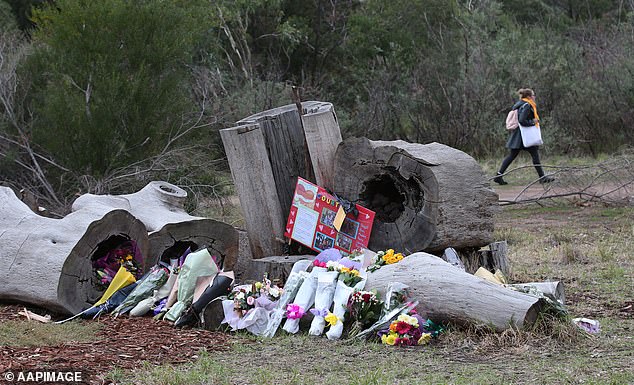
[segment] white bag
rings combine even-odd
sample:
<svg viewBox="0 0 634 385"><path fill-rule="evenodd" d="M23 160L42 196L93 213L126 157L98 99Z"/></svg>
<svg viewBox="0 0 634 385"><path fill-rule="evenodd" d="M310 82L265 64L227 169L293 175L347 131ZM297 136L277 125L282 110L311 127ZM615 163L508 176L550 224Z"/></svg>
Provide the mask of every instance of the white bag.
<svg viewBox="0 0 634 385"><path fill-rule="evenodd" d="M534 146L543 145L543 142L541 134L541 130L539 126L530 126L528 127L520 126L521 135L524 148L525 147L530 147Z"/></svg>

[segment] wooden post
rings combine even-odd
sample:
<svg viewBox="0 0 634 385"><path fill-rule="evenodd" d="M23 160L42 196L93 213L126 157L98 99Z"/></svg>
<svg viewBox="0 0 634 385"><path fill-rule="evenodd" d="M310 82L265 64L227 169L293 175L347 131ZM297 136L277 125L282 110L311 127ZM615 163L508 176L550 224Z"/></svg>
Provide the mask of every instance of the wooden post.
<svg viewBox="0 0 634 385"><path fill-rule="evenodd" d="M283 233L285 224L275 183L265 144L263 132L258 124L250 124L231 128L220 130L221 136L228 159L234 183L239 196L249 238L249 242L253 258L259 258L270 255L281 255L283 250Z"/></svg>
<svg viewBox="0 0 634 385"><path fill-rule="evenodd" d="M295 103L255 114L239 121L237 127L221 130L221 135L244 215L252 252L254 258L260 258L264 256L282 255L283 248L280 243L283 239L285 220L289 213L297 180L300 177L328 188L332 188L334 165L334 156L337 146L341 140L341 135L332 104L315 101L301 102L301 116Z"/></svg>
<svg viewBox="0 0 634 385"><path fill-rule="evenodd" d="M342 142L342 138L333 105L330 103L322 103L308 110L302 117L303 126L317 184L328 189L333 189L334 185L334 171L335 155L338 145Z"/></svg>

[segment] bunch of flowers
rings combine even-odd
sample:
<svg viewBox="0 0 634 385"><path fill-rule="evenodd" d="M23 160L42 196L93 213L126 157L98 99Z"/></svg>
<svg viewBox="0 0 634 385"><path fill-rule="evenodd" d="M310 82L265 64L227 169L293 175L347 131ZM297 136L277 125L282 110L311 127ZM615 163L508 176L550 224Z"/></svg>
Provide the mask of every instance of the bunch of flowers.
<svg viewBox="0 0 634 385"><path fill-rule="evenodd" d="M396 263L402 260L405 257L400 253L396 253L393 249L389 249L385 251L379 251L376 255L373 261L372 265L367 267L367 271L372 272L377 270L383 266Z"/></svg>
<svg viewBox="0 0 634 385"><path fill-rule="evenodd" d="M412 346L428 344L431 340L443 332L443 328L429 320L425 320L413 310L411 315L405 313L399 315L395 320L391 322L388 329L381 330L378 334L383 344L390 345Z"/></svg>
<svg viewBox="0 0 634 385"><path fill-rule="evenodd" d="M374 291L354 291L348 300L347 309L353 324L350 332L351 336L357 335L362 330L375 323L379 318L383 304Z"/></svg>
<svg viewBox="0 0 634 385"><path fill-rule="evenodd" d="M323 251L317 255L313 262L313 266L317 267L326 268L328 262L341 260L342 258L341 252L337 249L333 248L330 248Z"/></svg>
<svg viewBox="0 0 634 385"><path fill-rule="evenodd" d="M352 287L362 280L359 270L361 267L360 263L351 260L347 258L344 258L338 261L328 261L326 264L326 268L330 271L334 271L339 272L339 279L343 281L345 285Z"/></svg>
<svg viewBox="0 0 634 385"><path fill-rule="evenodd" d="M246 285L236 286L227 297L230 300L234 300L234 310L240 313L241 316L245 315L250 309L254 308L258 299L262 297L267 299L273 302L279 299L284 290L273 283L265 276L263 281L256 282L251 285Z"/></svg>
<svg viewBox="0 0 634 385"><path fill-rule="evenodd" d="M116 274L120 267L123 267L138 279L142 274L140 267L140 263L141 255L135 242L131 240L123 243L115 249L111 250L99 258L93 261L93 265L95 276L95 280L96 286L104 290L106 289Z"/></svg>

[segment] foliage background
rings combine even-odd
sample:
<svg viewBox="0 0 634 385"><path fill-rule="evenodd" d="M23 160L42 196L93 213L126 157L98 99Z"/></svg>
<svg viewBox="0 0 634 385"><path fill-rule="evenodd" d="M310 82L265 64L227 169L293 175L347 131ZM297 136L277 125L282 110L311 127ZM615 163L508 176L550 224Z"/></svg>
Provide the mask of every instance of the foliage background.
<svg viewBox="0 0 634 385"><path fill-rule="evenodd" d="M501 156L506 138L502 122L520 87L532 87L536 92L544 125L545 153L598 156L632 146L634 117L634 0L418 0L406 1L314 0L303 2L289 0L185 1L180 0L91 2L85 1L0 0L0 102L0 172L5 185L32 190L38 197L63 209L76 193L132 191L154 177L221 195L229 184L218 131L253 113L290 103L290 85L300 86L302 99L330 101L335 105L344 137L361 136L382 140L399 139L423 143L437 141L460 149L477 158Z"/></svg>

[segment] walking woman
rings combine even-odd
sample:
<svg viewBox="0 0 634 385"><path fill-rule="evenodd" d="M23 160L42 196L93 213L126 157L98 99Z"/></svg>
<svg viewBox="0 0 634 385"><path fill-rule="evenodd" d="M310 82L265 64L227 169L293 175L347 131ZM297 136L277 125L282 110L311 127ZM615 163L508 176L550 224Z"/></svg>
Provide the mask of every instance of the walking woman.
<svg viewBox="0 0 634 385"><path fill-rule="evenodd" d="M540 163L538 146L524 147L520 129L516 128L512 133L507 142L506 147L511 151L503 161L496 177L492 180L501 185L505 185L508 183L503 179L503 175L509 166L515 159L522 150L526 150L531 155L533 164L538 174L540 183L548 183L554 181L553 177L545 175ZM512 111L518 109L518 119L520 126L528 127L531 126L539 126L539 117L535 101L535 94L533 90L527 88L518 90L518 93L521 99L512 107Z"/></svg>

